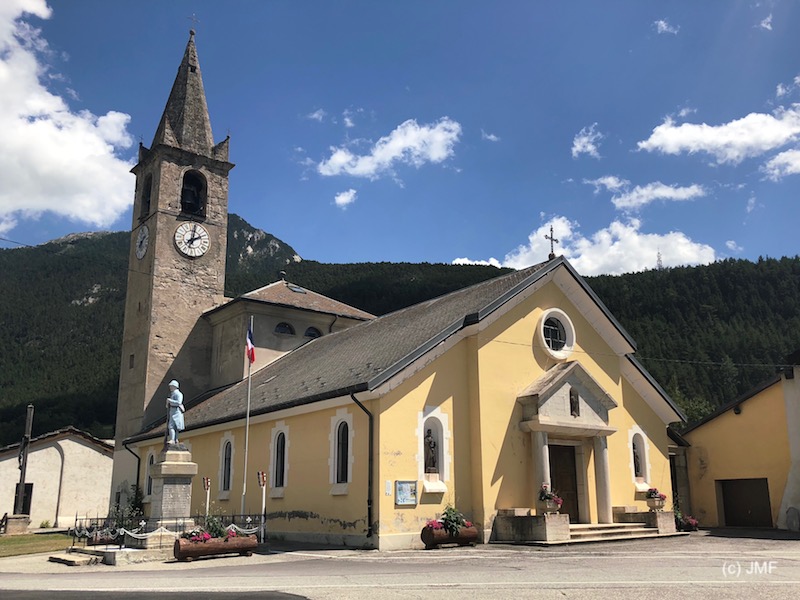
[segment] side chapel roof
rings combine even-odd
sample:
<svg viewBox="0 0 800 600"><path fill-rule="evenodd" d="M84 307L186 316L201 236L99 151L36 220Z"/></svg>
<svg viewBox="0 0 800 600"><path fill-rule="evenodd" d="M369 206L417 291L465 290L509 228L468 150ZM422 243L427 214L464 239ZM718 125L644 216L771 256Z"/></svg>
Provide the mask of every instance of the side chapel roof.
<svg viewBox="0 0 800 600"><path fill-rule="evenodd" d="M635 349L634 341L580 276L562 256L554 259L447 294L365 322L358 325L311 341L253 374L251 385L251 416L375 389L462 328L479 322L530 286L560 267L566 268L625 340ZM247 379L214 393L209 393L188 404L185 416L188 430L244 418L246 410ZM129 442L154 438L165 428L163 422L132 437ZM660 387L656 390L678 415L683 413Z"/></svg>
<svg viewBox="0 0 800 600"><path fill-rule="evenodd" d="M210 310L205 313L207 315L225 310L229 306L236 302L251 301L344 317L360 320L368 320L376 318L372 314L289 282L281 280L244 294L223 305Z"/></svg>

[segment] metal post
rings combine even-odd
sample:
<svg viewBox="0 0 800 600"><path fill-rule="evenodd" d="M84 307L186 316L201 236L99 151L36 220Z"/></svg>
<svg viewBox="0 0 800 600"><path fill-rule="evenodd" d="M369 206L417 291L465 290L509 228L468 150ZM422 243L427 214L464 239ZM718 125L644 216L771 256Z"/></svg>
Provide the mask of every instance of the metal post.
<svg viewBox="0 0 800 600"><path fill-rule="evenodd" d="M31 437L34 408L33 404L27 405L27 415L26 420L25 433L21 443L19 458L20 477L17 497L15 503L14 514L22 514L25 492L25 483L28 452L28 448Z"/></svg>

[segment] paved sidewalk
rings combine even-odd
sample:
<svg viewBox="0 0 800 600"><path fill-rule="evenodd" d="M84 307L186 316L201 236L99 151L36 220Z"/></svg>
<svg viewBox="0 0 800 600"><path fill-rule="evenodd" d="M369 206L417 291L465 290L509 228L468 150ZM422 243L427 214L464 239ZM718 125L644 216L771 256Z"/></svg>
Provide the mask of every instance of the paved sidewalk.
<svg viewBox="0 0 800 600"><path fill-rule="evenodd" d="M797 598L800 587L800 538L779 532L716 531L696 532L687 537L590 544L551 548L494 544L429 551L384 552L291 545L275 546L251 557L209 558L188 563L154 562L113 567L102 565L71 567L46 562L48 554L0 559L0 597L23 600L52 596L42 590L91 591L128 600L166 593L191 592L191 598L230 598L260 591L265 597L284 598L288 595L316 600L438 598L448 599L476 598L507 599L530 598L623 599L656 596L661 600L716 597L746 600L757 598Z"/></svg>

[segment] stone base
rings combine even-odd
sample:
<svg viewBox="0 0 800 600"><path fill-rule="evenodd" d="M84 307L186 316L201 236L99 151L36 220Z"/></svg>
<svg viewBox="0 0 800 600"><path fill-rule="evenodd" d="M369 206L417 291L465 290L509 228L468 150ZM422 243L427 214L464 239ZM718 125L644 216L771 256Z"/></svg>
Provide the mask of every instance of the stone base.
<svg viewBox="0 0 800 600"><path fill-rule="evenodd" d="M675 516L673 511L644 511L640 512L614 512L614 523L643 523L646 527L657 528L659 534L672 533L676 533L675 520Z"/></svg>
<svg viewBox="0 0 800 600"><path fill-rule="evenodd" d="M7 519L5 535L16 535L27 534L31 521L29 515L8 515Z"/></svg>
<svg viewBox="0 0 800 600"><path fill-rule="evenodd" d="M659 534L672 533L676 533L675 520L675 515L673 511L656 511L644 513L646 516L646 525L649 527L654 527L658 529Z"/></svg>
<svg viewBox="0 0 800 600"><path fill-rule="evenodd" d="M150 519L165 523L188 517L191 509L191 492L192 480L198 471L198 465L191 461L191 453L184 450L172 449L168 446L159 456L159 460L151 469L151 475L153 482L150 507Z"/></svg>
<svg viewBox="0 0 800 600"><path fill-rule="evenodd" d="M502 513L507 511L499 511L494 523L493 541L508 542L557 542L570 540L569 516L560 514L547 514L532 516L511 516Z"/></svg>
<svg viewBox="0 0 800 600"><path fill-rule="evenodd" d="M175 540L179 538L179 534L171 532L161 532L149 536L143 539L138 539L126 534L124 544L126 548L141 549L172 549Z"/></svg>

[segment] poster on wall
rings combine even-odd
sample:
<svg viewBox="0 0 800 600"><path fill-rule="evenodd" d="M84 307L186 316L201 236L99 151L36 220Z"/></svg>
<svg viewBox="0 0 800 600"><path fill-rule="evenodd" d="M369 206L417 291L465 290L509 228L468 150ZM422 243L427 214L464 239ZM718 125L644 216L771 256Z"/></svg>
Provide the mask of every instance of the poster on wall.
<svg viewBox="0 0 800 600"><path fill-rule="evenodd" d="M395 482L395 504L402 506L416 506L417 502L417 481L403 481L399 480Z"/></svg>

